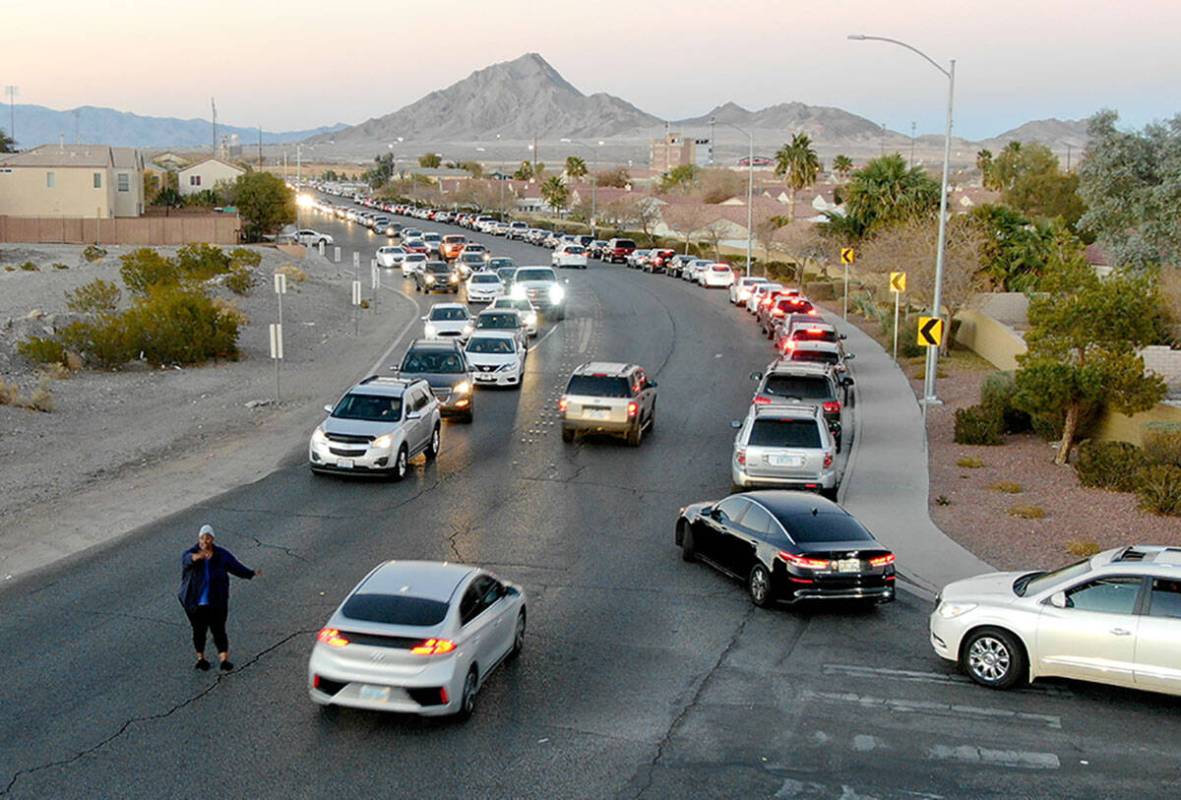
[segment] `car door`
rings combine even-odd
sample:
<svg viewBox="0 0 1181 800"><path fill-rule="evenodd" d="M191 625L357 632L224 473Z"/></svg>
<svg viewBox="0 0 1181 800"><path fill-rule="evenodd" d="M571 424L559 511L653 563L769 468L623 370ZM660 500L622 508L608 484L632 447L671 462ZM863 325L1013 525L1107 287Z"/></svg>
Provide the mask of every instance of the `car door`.
<svg viewBox="0 0 1181 800"><path fill-rule="evenodd" d="M515 629L515 620L510 613L512 609L512 603L503 584L490 575L485 574L477 578L482 594L482 602L489 617L490 635L488 639L489 646L487 663L490 665L503 659L511 648Z"/></svg>
<svg viewBox="0 0 1181 800"><path fill-rule="evenodd" d="M424 448L431 433L430 425L431 421L425 412L428 401L425 391L419 386L415 386L410 389L411 402L409 408L413 418L408 418L409 429L407 437L411 444L411 452L415 453L420 451Z"/></svg>
<svg viewBox="0 0 1181 800"><path fill-rule="evenodd" d="M769 534L773 521L771 515L759 503L751 502L747 511L743 516L739 524L733 527L731 534L723 540L724 552L719 553L725 567L741 577L748 576L757 559L760 547Z"/></svg>
<svg viewBox="0 0 1181 800"><path fill-rule="evenodd" d="M495 629L493 615L486 613L488 609L484 602L487 587L483 580L487 576L477 575L466 588L460 603L460 618L463 646L467 648L470 662L477 664L481 682L495 659L489 656L495 649Z"/></svg>
<svg viewBox="0 0 1181 800"><path fill-rule="evenodd" d="M1147 605L1139 619L1139 626L1136 633L1134 679L1136 687L1175 694L1181 694L1181 580L1152 577L1148 587Z"/></svg>
<svg viewBox="0 0 1181 800"><path fill-rule="evenodd" d="M1043 603L1038 622L1036 644L1036 673L1128 686L1134 685L1133 671L1138 618L1136 611L1143 582L1142 576L1118 575L1088 579L1064 590L1066 607L1059 608L1049 599Z"/></svg>
<svg viewBox="0 0 1181 800"><path fill-rule="evenodd" d="M711 512L700 516L700 536L695 529L694 545L698 552L722 568L727 569L725 553L732 547L730 538L737 530L741 521L751 504L746 498L739 496L731 496L715 505Z"/></svg>

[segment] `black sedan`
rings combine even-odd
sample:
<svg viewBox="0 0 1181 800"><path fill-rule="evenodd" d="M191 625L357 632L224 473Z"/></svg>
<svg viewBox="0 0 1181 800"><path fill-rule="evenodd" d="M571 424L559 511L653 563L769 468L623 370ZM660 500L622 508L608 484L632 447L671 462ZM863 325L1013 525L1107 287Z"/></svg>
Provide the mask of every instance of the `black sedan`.
<svg viewBox="0 0 1181 800"><path fill-rule="evenodd" d="M767 606L779 600L791 603L813 600L851 600L874 604L893 601L895 589L895 556L841 506L811 493L771 490L735 494L715 503L697 503L681 509L676 527L675 539L685 561L700 560L745 583L751 599L757 606Z"/></svg>

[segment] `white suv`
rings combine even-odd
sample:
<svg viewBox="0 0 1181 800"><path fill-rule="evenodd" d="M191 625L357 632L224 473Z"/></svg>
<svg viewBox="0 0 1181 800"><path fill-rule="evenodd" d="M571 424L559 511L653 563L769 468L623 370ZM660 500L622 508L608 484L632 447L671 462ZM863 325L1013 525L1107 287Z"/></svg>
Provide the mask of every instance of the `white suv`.
<svg viewBox="0 0 1181 800"><path fill-rule="evenodd" d="M400 481L407 473L409 459L423 452L429 461L439 454L441 418L439 404L426 380L410 381L371 375L353 387L333 406L324 406L329 415L314 431L309 442L309 465L314 472L327 472L387 475Z"/></svg>
<svg viewBox="0 0 1181 800"><path fill-rule="evenodd" d="M735 493L754 487L777 488L816 491L828 499L836 500L840 478L835 462L836 443L824 419L822 409L810 405L784 404L758 405L753 403L745 420L731 422L737 430L732 461L732 481Z"/></svg>

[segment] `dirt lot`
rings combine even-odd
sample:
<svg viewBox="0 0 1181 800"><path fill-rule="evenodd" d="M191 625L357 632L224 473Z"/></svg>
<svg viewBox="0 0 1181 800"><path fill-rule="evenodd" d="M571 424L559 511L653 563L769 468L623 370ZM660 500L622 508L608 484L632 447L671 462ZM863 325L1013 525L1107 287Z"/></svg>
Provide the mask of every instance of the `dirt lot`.
<svg viewBox="0 0 1181 800"><path fill-rule="evenodd" d="M410 302L387 290L377 312L362 312L361 335L355 337L349 299L352 274L311 252L296 259L272 248L258 248L263 257L251 295L239 298L219 286L212 294L234 300L249 319L240 336L241 360L190 368L154 369L142 363L117 372L84 371L51 383L52 414L0 405L0 580L103 541L226 488L259 477L285 457L302 448L323 404L334 401L346 384L371 368L414 317ZM119 283L118 256L131 248L109 247L107 258L88 264L77 246L0 247L0 378L29 390L39 382L35 367L15 353L16 341L30 334L42 334L72 319L65 307L65 293L98 277ZM292 262L308 274L304 284L291 283L283 304L285 341L281 403L274 405L275 382L267 329L278 311L270 277L276 268ZM38 264L39 271L3 268L27 261Z"/></svg>

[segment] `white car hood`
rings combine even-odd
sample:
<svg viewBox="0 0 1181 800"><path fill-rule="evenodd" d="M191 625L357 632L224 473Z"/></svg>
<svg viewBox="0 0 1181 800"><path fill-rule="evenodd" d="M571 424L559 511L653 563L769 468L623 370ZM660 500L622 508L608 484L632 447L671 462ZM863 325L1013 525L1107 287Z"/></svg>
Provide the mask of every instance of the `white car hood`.
<svg viewBox="0 0 1181 800"><path fill-rule="evenodd" d="M519 353L502 354L498 353L481 353L465 351L466 358L472 364L478 366L501 366L505 364L512 364L519 362Z"/></svg>
<svg viewBox="0 0 1181 800"><path fill-rule="evenodd" d="M1023 575L1028 574L1028 570L1017 572L1006 572L990 573L954 582L945 586L941 593L943 601L983 600L994 603L1015 601L1020 598L1013 591L1012 587L1015 580Z"/></svg>

